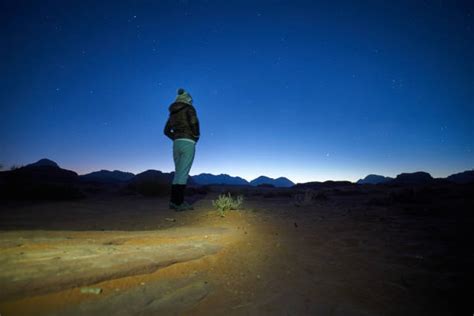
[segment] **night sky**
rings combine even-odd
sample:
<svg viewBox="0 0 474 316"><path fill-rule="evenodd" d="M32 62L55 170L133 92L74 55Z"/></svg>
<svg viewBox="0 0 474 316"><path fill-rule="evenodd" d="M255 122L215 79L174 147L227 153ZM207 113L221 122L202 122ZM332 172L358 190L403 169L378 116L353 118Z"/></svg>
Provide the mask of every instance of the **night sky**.
<svg viewBox="0 0 474 316"><path fill-rule="evenodd" d="M179 87L187 89L193 97L201 126L201 134L191 175L204 172L229 174L250 180L260 175L273 177L284 176L296 182L323 180L356 180L370 173L394 176L399 173L424 170L437 177L474 168L474 1L367 1L320 1L145 1L141 2L57 1L1 1L0 163L7 169L12 165L28 164L42 158L50 158L64 168L74 170L81 174L102 169L141 172L148 169L173 171L172 142L162 134L169 108Z"/></svg>

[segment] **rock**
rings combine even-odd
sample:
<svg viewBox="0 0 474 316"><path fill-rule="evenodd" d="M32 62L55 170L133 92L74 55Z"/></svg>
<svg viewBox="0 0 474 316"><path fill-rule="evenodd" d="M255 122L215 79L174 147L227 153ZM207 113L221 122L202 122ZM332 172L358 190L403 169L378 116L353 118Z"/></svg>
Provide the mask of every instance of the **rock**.
<svg viewBox="0 0 474 316"><path fill-rule="evenodd" d="M63 236L70 236L72 232L48 232L47 238L44 231L22 232L0 232L0 237L5 243L0 244L0 250L3 254L0 258L0 283L2 287L0 294L0 300L11 299L94 284L106 280L153 272L160 268L176 263L196 259L218 252L221 248L218 242L221 238L210 238L205 240L201 237L205 234L212 237L225 235L229 231L222 228L177 228L161 231L139 232L76 232L71 239ZM17 251L12 251L8 245L13 245L7 240L17 240L22 233L23 240L22 255Z"/></svg>
<svg viewBox="0 0 474 316"><path fill-rule="evenodd" d="M101 293L102 291L102 289L100 288L84 287L80 289L80 292L84 294L96 294L96 295Z"/></svg>
<svg viewBox="0 0 474 316"><path fill-rule="evenodd" d="M192 278L168 279L153 282L144 286L134 288L127 291L113 293L100 300L87 301L75 306L70 307L56 314L56 316L65 315L69 316L80 315L181 315L198 303L208 295L213 287L207 282L203 281L201 275L197 275Z"/></svg>

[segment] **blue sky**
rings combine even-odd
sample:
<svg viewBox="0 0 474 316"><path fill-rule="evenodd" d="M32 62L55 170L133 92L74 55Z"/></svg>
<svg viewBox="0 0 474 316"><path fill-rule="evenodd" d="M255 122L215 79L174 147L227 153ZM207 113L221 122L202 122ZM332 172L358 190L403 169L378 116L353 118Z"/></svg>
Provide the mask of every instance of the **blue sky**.
<svg viewBox="0 0 474 316"><path fill-rule="evenodd" d="M474 6L467 1L396 1L392 2L316 1L147 1L122 2L69 1L2 2L2 50L2 75L0 89L0 162L6 167L16 164L25 164L47 157L81 174L100 169L118 169L137 173L149 169L173 171L171 142L161 133L178 86L187 89L193 96L201 125L201 135L191 175L203 172L232 174L250 180L262 174L273 177L285 176L296 182L323 180L356 180L370 173L393 176L399 173L423 170L439 177L474 168L474 38L473 34Z"/></svg>

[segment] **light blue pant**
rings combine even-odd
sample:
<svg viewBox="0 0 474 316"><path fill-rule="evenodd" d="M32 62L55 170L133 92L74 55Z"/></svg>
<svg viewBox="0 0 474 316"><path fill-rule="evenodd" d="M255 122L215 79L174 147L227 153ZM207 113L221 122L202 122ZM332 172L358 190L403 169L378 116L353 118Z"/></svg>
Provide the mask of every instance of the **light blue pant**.
<svg viewBox="0 0 474 316"><path fill-rule="evenodd" d="M173 141L173 155L175 166L175 174L173 179L172 184L186 184L191 167L194 159L195 151L195 143L186 140L178 139Z"/></svg>

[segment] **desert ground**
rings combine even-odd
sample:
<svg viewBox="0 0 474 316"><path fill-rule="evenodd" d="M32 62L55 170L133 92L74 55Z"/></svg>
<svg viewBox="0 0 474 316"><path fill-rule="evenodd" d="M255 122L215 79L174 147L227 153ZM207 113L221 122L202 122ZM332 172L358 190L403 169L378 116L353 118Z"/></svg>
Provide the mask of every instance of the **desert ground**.
<svg viewBox="0 0 474 316"><path fill-rule="evenodd" d="M152 198L139 196L96 194L79 200L50 202L4 201L0 207L0 312L1 316L20 315L338 315L470 315L474 312L472 283L474 262L472 243L474 215L474 190L472 185L459 186L411 188L368 186L299 191L292 189L260 188L252 191L233 189L234 195L241 193L245 196L243 206L220 217L211 202L227 188L216 187L189 197L194 203L195 210L183 212L169 211L167 197Z"/></svg>

